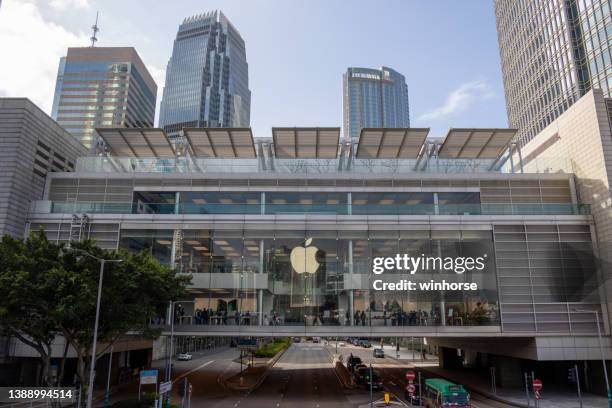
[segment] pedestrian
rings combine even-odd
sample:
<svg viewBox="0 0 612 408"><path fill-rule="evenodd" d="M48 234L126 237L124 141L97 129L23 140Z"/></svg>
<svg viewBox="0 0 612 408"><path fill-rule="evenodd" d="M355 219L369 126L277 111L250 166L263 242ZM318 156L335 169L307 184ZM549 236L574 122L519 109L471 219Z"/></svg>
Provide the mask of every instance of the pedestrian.
<svg viewBox="0 0 612 408"><path fill-rule="evenodd" d="M361 311L361 316L360 314L362 325L363 326L365 326L366 322L366 315L364 311Z"/></svg>

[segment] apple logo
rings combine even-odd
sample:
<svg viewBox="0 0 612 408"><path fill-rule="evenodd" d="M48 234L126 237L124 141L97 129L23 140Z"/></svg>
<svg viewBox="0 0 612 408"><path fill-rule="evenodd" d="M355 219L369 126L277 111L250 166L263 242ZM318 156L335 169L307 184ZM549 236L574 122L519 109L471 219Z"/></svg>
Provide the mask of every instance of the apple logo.
<svg viewBox="0 0 612 408"><path fill-rule="evenodd" d="M312 246L308 246L312 243L312 238L309 238L304 241L304 246L298 246L292 249L290 256L291 265L298 274L307 273L312 274L316 273L320 265L316 258L316 254L319 248Z"/></svg>

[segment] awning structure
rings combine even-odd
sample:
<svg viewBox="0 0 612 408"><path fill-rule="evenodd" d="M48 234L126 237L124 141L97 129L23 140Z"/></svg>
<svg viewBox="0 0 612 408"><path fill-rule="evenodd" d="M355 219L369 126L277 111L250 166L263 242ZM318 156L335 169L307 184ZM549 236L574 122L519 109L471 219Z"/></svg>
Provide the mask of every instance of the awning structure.
<svg viewBox="0 0 612 408"><path fill-rule="evenodd" d="M450 129L440 149L438 154L440 158L456 158L479 159L495 159L502 155L518 131L515 129L474 129L459 128L455 129Z"/></svg>
<svg viewBox="0 0 612 408"><path fill-rule="evenodd" d="M321 128L317 127L307 128L292 128L274 127L272 130L276 158L336 158L338 153L339 144L340 128Z"/></svg>
<svg viewBox="0 0 612 408"><path fill-rule="evenodd" d="M184 128L183 132L186 140L194 157L236 158L254 158L256 155L252 132L250 128Z"/></svg>
<svg viewBox="0 0 612 408"><path fill-rule="evenodd" d="M429 132L429 128L364 128L361 131L356 154L356 158L371 158L382 159L387 158L414 159L418 156L424 142Z"/></svg>
<svg viewBox="0 0 612 408"><path fill-rule="evenodd" d="M153 128L97 128L96 131L103 140L107 148L113 156L122 157L175 157L176 153L172 144L169 140L163 129Z"/></svg>

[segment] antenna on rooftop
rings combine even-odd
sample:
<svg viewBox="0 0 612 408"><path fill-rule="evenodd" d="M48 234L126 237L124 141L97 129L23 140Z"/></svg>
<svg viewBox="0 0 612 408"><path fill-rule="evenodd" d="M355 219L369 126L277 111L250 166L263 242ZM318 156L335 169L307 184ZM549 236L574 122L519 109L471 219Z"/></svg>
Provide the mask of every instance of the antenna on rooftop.
<svg viewBox="0 0 612 408"><path fill-rule="evenodd" d="M96 16L95 24L91 27L93 32L92 37L90 37L91 43L91 47L93 48L98 40L97 36L96 36L99 31L98 23L98 19L99 11L98 13L97 11Z"/></svg>

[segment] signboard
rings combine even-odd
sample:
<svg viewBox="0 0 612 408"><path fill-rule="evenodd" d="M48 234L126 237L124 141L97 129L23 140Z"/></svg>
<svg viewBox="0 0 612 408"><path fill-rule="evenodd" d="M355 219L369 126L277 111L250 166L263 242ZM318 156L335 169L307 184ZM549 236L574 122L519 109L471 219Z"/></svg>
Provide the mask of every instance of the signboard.
<svg viewBox="0 0 612 408"><path fill-rule="evenodd" d="M172 387L172 382L170 381L166 381L168 382L164 382L160 383L159 388L159 393L162 394L166 393L171 391Z"/></svg>
<svg viewBox="0 0 612 408"><path fill-rule="evenodd" d="M535 391L539 391L543 388L543 384L541 380L538 379L534 379L532 384L534 392Z"/></svg>
<svg viewBox="0 0 612 408"><path fill-rule="evenodd" d="M140 373L140 384L156 384L157 380L158 370L154 369L152 370L142 370Z"/></svg>
<svg viewBox="0 0 612 408"><path fill-rule="evenodd" d="M255 350L258 348L257 343L257 339L239 339L238 342L238 348L242 349L243 350Z"/></svg>
<svg viewBox="0 0 612 408"><path fill-rule="evenodd" d="M416 390L416 389L415 385L411 384L410 384L406 387L406 391L410 394L408 395L413 396Z"/></svg>
<svg viewBox="0 0 612 408"><path fill-rule="evenodd" d="M415 375L414 371L407 371L405 375L407 381L411 382L414 381L415 377Z"/></svg>

